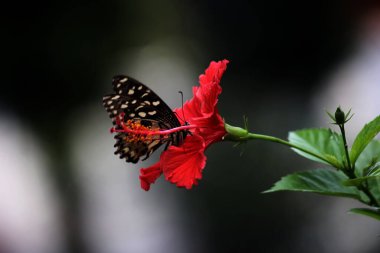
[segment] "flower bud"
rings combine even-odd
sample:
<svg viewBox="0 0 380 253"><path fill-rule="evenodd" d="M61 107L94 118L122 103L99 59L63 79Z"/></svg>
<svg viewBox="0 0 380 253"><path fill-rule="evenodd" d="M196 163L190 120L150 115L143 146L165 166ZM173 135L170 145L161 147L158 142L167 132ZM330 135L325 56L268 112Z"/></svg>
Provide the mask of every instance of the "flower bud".
<svg viewBox="0 0 380 253"><path fill-rule="evenodd" d="M345 120L346 116L345 118L345 114L340 108L339 106L336 110L335 114L335 118L336 124L340 125L345 123L346 122Z"/></svg>

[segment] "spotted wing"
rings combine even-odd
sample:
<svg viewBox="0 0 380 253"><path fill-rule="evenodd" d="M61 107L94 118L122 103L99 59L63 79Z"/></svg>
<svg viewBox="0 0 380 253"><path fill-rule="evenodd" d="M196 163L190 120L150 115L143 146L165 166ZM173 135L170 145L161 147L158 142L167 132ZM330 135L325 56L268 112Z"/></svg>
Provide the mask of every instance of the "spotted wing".
<svg viewBox="0 0 380 253"><path fill-rule="evenodd" d="M180 123L170 107L157 95L145 85L132 78L121 75L113 77L113 88L116 93L103 97L103 104L113 121L114 126L117 128L116 119L121 113L124 113L124 123L128 120L139 121L144 125L156 129L164 130L180 126ZM137 163L141 157L145 155L143 160L147 159L150 155L164 143L170 143L173 139L159 137L144 141L130 142L127 133L117 133L115 136L116 142L115 147L117 148L114 154L119 154L120 158L125 158L127 162Z"/></svg>
<svg viewBox="0 0 380 253"><path fill-rule="evenodd" d="M130 141L130 135L124 132L120 132L115 135L116 142L115 145L116 149L115 154L118 154L121 159L125 158L127 162L137 163L141 157L146 156L141 160L146 160L150 155L162 145L166 143L169 145L172 140L166 136L151 135L149 140ZM152 124L158 126L159 123L157 121L153 121Z"/></svg>

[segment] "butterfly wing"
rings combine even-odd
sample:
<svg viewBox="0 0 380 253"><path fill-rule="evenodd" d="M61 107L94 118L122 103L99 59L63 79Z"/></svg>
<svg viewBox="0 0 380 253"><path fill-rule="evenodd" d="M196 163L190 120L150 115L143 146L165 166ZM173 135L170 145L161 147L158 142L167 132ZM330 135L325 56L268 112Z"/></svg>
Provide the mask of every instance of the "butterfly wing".
<svg viewBox="0 0 380 253"><path fill-rule="evenodd" d="M142 125L155 129L163 130L180 126L180 123L175 115L168 105L157 95L145 85L134 79L123 75L118 75L113 78L113 88L115 93L104 97L103 104L110 116L116 129L120 127L116 123L116 118L122 113L124 113L124 122L129 120L141 122ZM114 154L119 154L120 158L125 158L127 162L137 163L141 157L145 155L144 160L148 158L151 154L163 144L172 142L174 138L160 138L159 136L143 141L137 141L131 142L127 133L120 132L115 135L116 143L114 146L117 148Z"/></svg>

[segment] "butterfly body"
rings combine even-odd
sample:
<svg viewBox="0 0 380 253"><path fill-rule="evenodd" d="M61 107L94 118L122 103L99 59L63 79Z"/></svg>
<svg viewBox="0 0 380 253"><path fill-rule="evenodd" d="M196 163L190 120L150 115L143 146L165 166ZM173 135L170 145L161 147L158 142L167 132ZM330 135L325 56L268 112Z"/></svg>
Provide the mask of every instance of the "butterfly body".
<svg viewBox="0 0 380 253"><path fill-rule="evenodd" d="M125 125L133 130L139 130L156 131L173 129L181 125L175 114L163 100L145 85L130 77L122 75L118 75L113 78L113 89L115 93L103 97L103 104L112 119L116 133L115 137L116 141L115 145L116 149L115 153L128 162L136 163L144 156L143 160L147 159L150 155L162 145L166 143L166 148L170 145L181 146L189 131L181 130L165 135L143 135L133 134L123 131L120 121Z"/></svg>

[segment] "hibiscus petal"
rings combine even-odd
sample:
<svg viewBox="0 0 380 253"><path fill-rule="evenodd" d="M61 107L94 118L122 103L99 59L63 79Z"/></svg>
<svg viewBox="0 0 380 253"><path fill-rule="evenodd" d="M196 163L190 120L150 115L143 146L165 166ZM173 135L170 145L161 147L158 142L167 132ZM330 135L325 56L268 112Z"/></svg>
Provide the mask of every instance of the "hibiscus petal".
<svg viewBox="0 0 380 253"><path fill-rule="evenodd" d="M176 115L184 115L184 118L189 124L199 126L194 131L202 137L205 141L206 147L215 142L220 141L225 134L224 122L222 118L219 114L217 108L218 97L222 90L220 84L220 80L227 67L228 60L225 60L217 62L211 62L204 74L200 76L200 86L193 87L193 98L186 102L183 106L183 113L181 108L175 109ZM180 119L181 123L184 124L183 120Z"/></svg>
<svg viewBox="0 0 380 253"><path fill-rule="evenodd" d="M219 62L212 61L207 69L206 68L205 74L203 74L199 76L199 81L202 89L206 87L210 88L210 86L215 86L212 84L216 83L219 84L214 87L216 90L220 90L219 94L221 92L221 88L219 85L220 80L227 67L227 65L229 61L225 59L226 60L218 61Z"/></svg>
<svg viewBox="0 0 380 253"><path fill-rule="evenodd" d="M206 163L206 157L204 154L205 147L205 143L202 137L198 135L194 134L194 135L186 137L185 142L180 147L174 146L170 146L169 149L163 152L160 159L161 163L161 167L166 179L172 183L176 184L179 187L184 187L190 190L195 183L196 186L198 180L202 178L202 174L201 173Z"/></svg>
<svg viewBox="0 0 380 253"><path fill-rule="evenodd" d="M155 182L157 178L161 176L162 172L160 164L160 162L157 162L157 163L147 168L144 168L140 169L140 174L139 179L140 177L141 188L147 191L150 189L150 185Z"/></svg>
<svg viewBox="0 0 380 253"><path fill-rule="evenodd" d="M213 143L217 142L222 141L223 138L227 133L225 129L224 121L221 116L217 113L213 115L212 116L212 117L206 119L207 121L208 127L202 128L199 129L199 134L201 135L205 142L206 148L212 144Z"/></svg>

